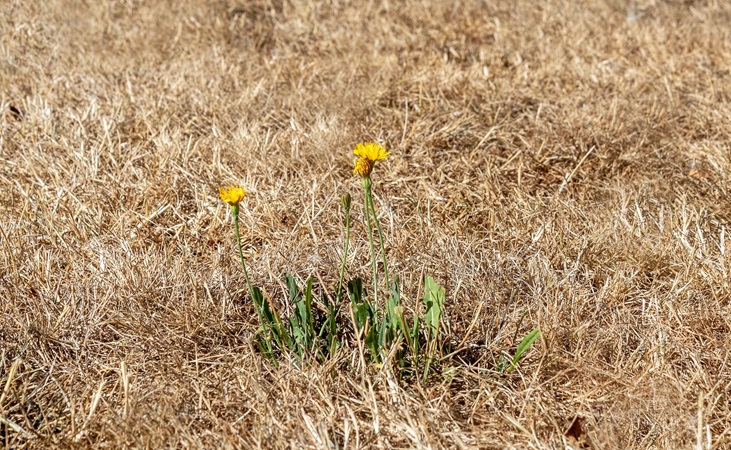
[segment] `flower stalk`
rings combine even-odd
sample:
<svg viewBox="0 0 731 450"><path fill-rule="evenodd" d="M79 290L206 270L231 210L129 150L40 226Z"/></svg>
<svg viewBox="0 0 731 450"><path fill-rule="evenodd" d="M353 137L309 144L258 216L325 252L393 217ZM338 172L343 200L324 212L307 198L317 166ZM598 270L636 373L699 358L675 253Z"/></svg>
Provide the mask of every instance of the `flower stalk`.
<svg viewBox="0 0 731 450"><path fill-rule="evenodd" d="M242 249L239 222L239 213L240 207L239 205L246 195L246 192L241 186L230 185L227 187L221 187L219 190L219 196L221 200L228 204L232 213L235 227L235 231L240 259L249 292L253 299L254 297L254 293L252 285L249 278L245 260Z"/></svg>
<svg viewBox="0 0 731 450"><path fill-rule="evenodd" d="M238 250L242 267L249 292L252 297L254 296L245 261L245 258L243 254L240 234L239 219L239 210L238 205L235 207L231 207L234 220L235 230L236 237L238 246Z"/></svg>
<svg viewBox="0 0 731 450"><path fill-rule="evenodd" d="M380 224L374 205L372 191L372 181L365 191L365 197L367 205L370 209L373 216L373 220L375 223L378 234L384 270L386 285L386 290L390 289L390 280L386 255L384 239Z"/></svg>
<svg viewBox="0 0 731 450"><path fill-rule="evenodd" d="M366 193L365 208L365 219L367 228L373 275L373 282L374 288L373 295L374 305L377 313L378 307L378 297L377 258L375 254L375 251L373 235L373 228L370 217L370 209L368 199L370 195L371 185L371 181L370 177L363 177L361 180L363 187Z"/></svg>
<svg viewBox="0 0 731 450"><path fill-rule="evenodd" d="M365 217L369 239L371 259L373 268L373 280L374 286L373 301L377 311L378 301L377 257L376 255L373 234L373 226L370 216L373 215L379 237L380 247L384 264L384 271L386 278L386 285L389 286L389 278L383 236L373 202L372 195L372 186L371 173L377 161L386 159L390 154L383 146L373 142L364 142L356 145L353 152L358 157L355 162L353 173L361 176L361 183L365 192Z"/></svg>

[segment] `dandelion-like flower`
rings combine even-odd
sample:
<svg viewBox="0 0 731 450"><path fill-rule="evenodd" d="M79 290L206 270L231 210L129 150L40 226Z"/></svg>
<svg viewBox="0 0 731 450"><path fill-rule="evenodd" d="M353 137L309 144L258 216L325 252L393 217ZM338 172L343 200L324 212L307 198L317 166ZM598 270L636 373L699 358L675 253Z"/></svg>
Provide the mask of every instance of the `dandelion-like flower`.
<svg viewBox="0 0 731 450"><path fill-rule="evenodd" d="M370 175L376 162L377 161L386 159L390 154L383 146L374 142L364 142L356 145L353 152L358 157L355 161L353 173L361 176L361 184L365 192L365 221L367 226L373 270L374 289L373 294L374 304L378 305L378 294L377 263L373 237L373 227L370 217L372 213L378 233L383 259L383 264L386 281L386 286L390 286L384 242L380 226L373 202L372 193L372 181Z"/></svg>
<svg viewBox="0 0 731 450"><path fill-rule="evenodd" d="M356 155L369 160L373 162L380 160L385 159L389 156L391 152L387 152L385 148L377 143L371 142L365 142L357 144L353 152Z"/></svg>
<svg viewBox="0 0 731 450"><path fill-rule="evenodd" d="M233 185L229 185L228 187L223 187L219 188L219 196L221 200L228 204L233 208L237 208L240 202L242 201L246 194L246 191L242 187Z"/></svg>
<svg viewBox="0 0 731 450"><path fill-rule="evenodd" d="M243 253L242 249L239 225L239 204L244 198L247 192L241 186L235 185L229 185L226 187L219 187L219 196L221 200L229 205L233 217L235 233L242 267L250 295L254 301L255 306L258 310L256 291L249 278L246 266L246 262Z"/></svg>
<svg viewBox="0 0 731 450"><path fill-rule="evenodd" d="M352 152L360 158L356 159L353 173L358 174L362 177L369 177L375 163L377 161L385 159L389 156L391 152L387 152L383 146L373 142L358 143Z"/></svg>

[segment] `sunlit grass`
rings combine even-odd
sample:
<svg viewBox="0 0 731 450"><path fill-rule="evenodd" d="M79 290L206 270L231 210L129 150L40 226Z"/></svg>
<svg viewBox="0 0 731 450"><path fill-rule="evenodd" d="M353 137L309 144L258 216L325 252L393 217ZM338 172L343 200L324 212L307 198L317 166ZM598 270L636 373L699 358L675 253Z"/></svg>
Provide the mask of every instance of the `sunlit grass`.
<svg viewBox="0 0 731 450"><path fill-rule="evenodd" d="M321 363L336 356L342 340L355 340L360 353L359 361L369 361L380 366L386 363L397 369L399 377L420 374L425 382L437 357L444 356L444 339L440 339L441 321L448 303L445 291L429 274L424 277L422 308L414 307L410 320L402 303L399 277L389 277L386 244L373 199L373 184L372 174L376 161L386 160L390 153L381 145L371 142L357 144L354 151L357 156L353 173L360 176L363 193L366 228L371 261L373 290L369 292L364 288L362 279L356 278L346 283L350 302L348 315L340 311L348 251L351 237L350 211L352 202L351 194L344 194L341 202L344 213L345 234L343 255L335 298L322 292L322 304L326 312L326 318L318 324L314 317L313 306L315 301L312 277L308 278L304 289L300 289L293 275L287 273L284 277L288 292L288 304L292 306L292 312L288 318L281 317L260 288L251 284L243 255L239 225L239 204L245 196L244 189L236 186L220 189L220 198L229 205L233 216L237 246L248 289L259 320L259 327L255 334L256 343L263 356L276 365L279 358L291 354L301 359L313 358ZM495 369L501 372L512 372L521 357L540 335L535 329L519 346L509 364L501 359ZM378 252L382 261L385 301L379 302L379 275L374 228L378 234ZM352 335L344 317L350 317L353 322ZM461 340L460 336L447 336L451 342Z"/></svg>
<svg viewBox="0 0 731 450"><path fill-rule="evenodd" d="M413 448L727 448L731 442L729 303L729 114L728 45L729 2L506 2L410 0L406 2L220 0L79 2L74 0L0 1L0 319L0 448L291 448L316 449ZM238 204L238 237L229 204L219 198L218 186L231 181L247 193L227 198ZM352 153L365 140L391 154L380 161ZM372 203L366 200L361 175L370 175ZM352 194L347 212L340 197Z"/></svg>

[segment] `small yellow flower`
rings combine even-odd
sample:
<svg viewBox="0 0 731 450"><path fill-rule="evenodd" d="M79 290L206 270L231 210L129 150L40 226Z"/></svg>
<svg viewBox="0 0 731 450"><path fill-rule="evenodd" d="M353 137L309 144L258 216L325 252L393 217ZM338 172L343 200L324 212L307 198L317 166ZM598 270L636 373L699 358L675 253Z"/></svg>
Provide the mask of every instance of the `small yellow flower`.
<svg viewBox="0 0 731 450"><path fill-rule="evenodd" d="M357 144L353 151L355 155L368 160L372 162L385 159L389 156L391 152L387 152L385 148L377 143L371 142L366 142Z"/></svg>
<svg viewBox="0 0 731 450"><path fill-rule="evenodd" d="M238 204L242 201L246 194L245 190L241 186L230 185L227 187L223 187L219 188L219 196L221 200L227 203L233 207L238 207Z"/></svg>
<svg viewBox="0 0 731 450"><path fill-rule="evenodd" d="M359 175L364 178L369 177L376 161L385 159L391 154L382 146L373 142L366 142L357 144L353 151L355 155L360 157L356 159L353 173Z"/></svg>

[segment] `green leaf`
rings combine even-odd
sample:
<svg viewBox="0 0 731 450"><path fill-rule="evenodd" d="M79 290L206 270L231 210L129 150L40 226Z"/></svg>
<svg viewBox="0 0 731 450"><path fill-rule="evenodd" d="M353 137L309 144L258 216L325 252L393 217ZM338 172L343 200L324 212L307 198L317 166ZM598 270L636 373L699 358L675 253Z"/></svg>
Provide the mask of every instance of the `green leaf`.
<svg viewBox="0 0 731 450"><path fill-rule="evenodd" d="M365 347L370 351L371 357L374 361L379 361L379 352L380 328L376 316L375 311L370 303L366 299L368 293L364 290L362 280L358 278L348 282L348 290L350 294L351 305L353 309L353 314L357 327L357 331L363 331Z"/></svg>
<svg viewBox="0 0 731 450"><path fill-rule="evenodd" d="M424 369L423 380L426 381L429 373L432 360L437 348L440 320L443 312L443 308L445 300L445 289L439 286L431 276L426 275L424 285L424 294L423 301L426 306L426 311L424 317L424 322L426 323L427 333L426 363Z"/></svg>
<svg viewBox="0 0 731 450"><path fill-rule="evenodd" d="M395 280L392 284L392 289L390 294L386 301L386 315L385 322L388 322L388 327L392 336L389 341L396 338L401 327L401 321L402 309L400 305L400 293L398 285ZM389 346L392 342L385 343ZM405 334L404 330L400 331Z"/></svg>
<svg viewBox="0 0 731 450"><path fill-rule="evenodd" d="M312 315L312 278L308 279L307 285L303 297L294 279L290 274L286 274L285 278L289 293L290 302L294 303L294 313L289 319L291 329L294 340L290 348L302 358L306 354L310 353L314 349L315 337L315 333Z"/></svg>
<svg viewBox="0 0 731 450"><path fill-rule="evenodd" d="M511 373L522 356L533 344L540 336L540 331L536 328L526 335L518 346L514 355L511 363L508 369L507 368L507 373Z"/></svg>
<svg viewBox="0 0 731 450"><path fill-rule="evenodd" d="M272 309L259 288L252 285L252 297L260 319L260 324L264 331L264 338L271 345L272 340L281 350L285 347L292 349L294 348L294 343L291 336L283 324L278 314Z"/></svg>
<svg viewBox="0 0 731 450"><path fill-rule="evenodd" d="M424 301L426 308L424 319L427 325L428 341L434 347L438 336L440 318L442 314L445 298L445 290L436 283L432 277L427 275L425 278L423 303Z"/></svg>
<svg viewBox="0 0 731 450"><path fill-rule="evenodd" d="M294 303L298 302L301 297L299 288L296 283L296 282L291 274L285 274L285 280L289 293L289 299L290 303Z"/></svg>
<svg viewBox="0 0 731 450"><path fill-rule="evenodd" d="M349 282L348 285L352 305L357 326L359 331L363 329L367 323L369 328L377 328L378 324L373 307L371 305L366 299L367 293L363 287L362 279L358 278Z"/></svg>
<svg viewBox="0 0 731 450"><path fill-rule="evenodd" d="M313 280L311 276L308 280L307 285L305 291L303 322L306 324L306 328L308 332L308 337L310 341L310 348L314 342L314 327L312 311L312 298Z"/></svg>
<svg viewBox="0 0 731 450"><path fill-rule="evenodd" d="M327 353L330 357L334 356L335 352L340 345L338 338L337 318L338 306L336 303L331 302L329 297L323 292L321 295L322 301L327 310L327 315L325 320L321 327L317 337L319 340L324 338L327 343Z"/></svg>
<svg viewBox="0 0 731 450"><path fill-rule="evenodd" d="M390 340L388 334L390 331L387 320L383 320L378 328L378 352L382 349L387 348L386 347Z"/></svg>

